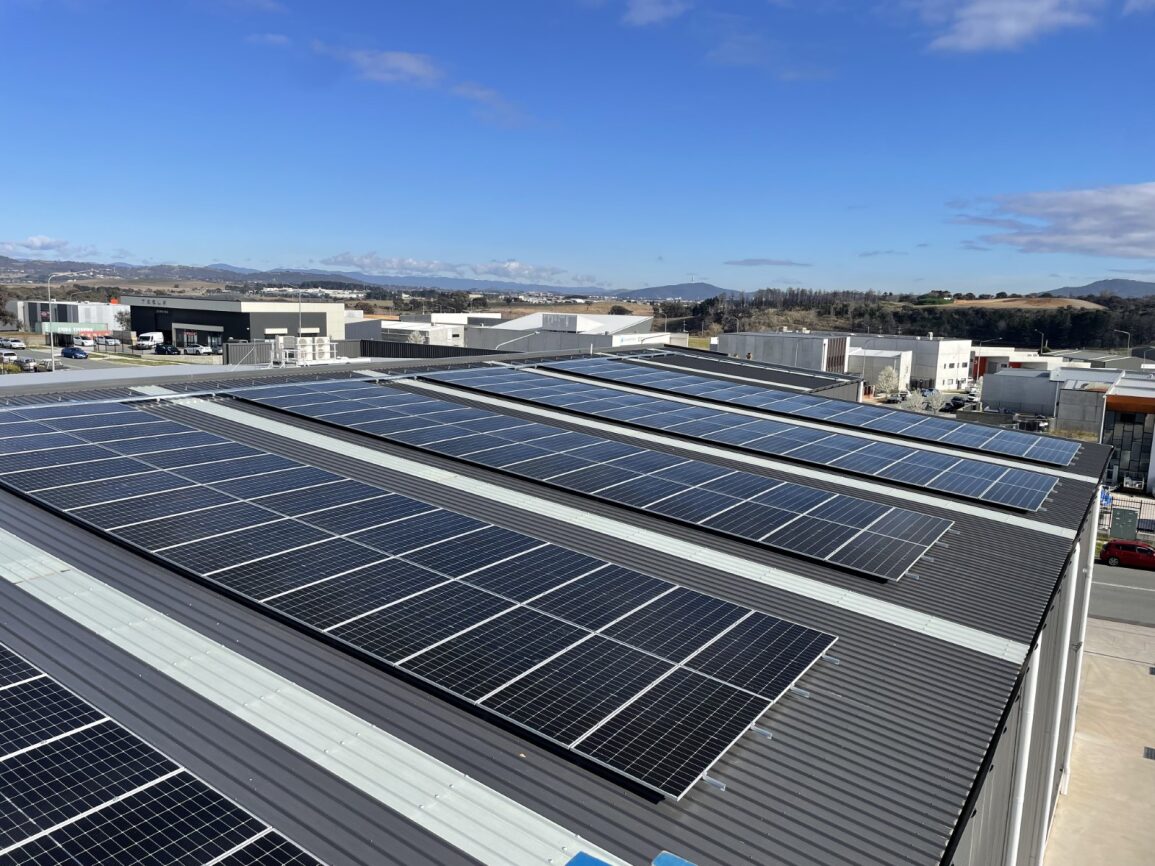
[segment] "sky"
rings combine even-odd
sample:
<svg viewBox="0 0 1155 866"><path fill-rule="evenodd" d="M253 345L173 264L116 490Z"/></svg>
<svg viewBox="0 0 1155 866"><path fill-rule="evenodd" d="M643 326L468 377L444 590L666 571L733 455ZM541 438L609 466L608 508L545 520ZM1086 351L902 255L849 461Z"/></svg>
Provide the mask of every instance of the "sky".
<svg viewBox="0 0 1155 866"><path fill-rule="evenodd" d="M334 269L409 276L441 275L622 289L700 280L736 290L797 286L831 290L1031 292L1115 277L1155 280L1155 0L359 0L0 0L0 254L26 258Z"/></svg>

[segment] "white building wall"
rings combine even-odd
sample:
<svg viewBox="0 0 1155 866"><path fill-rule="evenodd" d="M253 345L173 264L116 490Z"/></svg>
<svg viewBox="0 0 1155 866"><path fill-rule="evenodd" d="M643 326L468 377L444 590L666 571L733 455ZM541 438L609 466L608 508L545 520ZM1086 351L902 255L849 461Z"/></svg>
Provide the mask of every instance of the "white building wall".
<svg viewBox="0 0 1155 866"><path fill-rule="evenodd" d="M792 332L722 333L717 339L717 351L733 357L811 370L826 371L830 338L824 335L815 335Z"/></svg>
<svg viewBox="0 0 1155 866"><path fill-rule="evenodd" d="M945 390L960 390L965 387L969 378L970 359L972 345L971 340L946 339L929 336L873 335L851 335L851 346L859 348L881 350L909 350L912 354L911 382L917 387Z"/></svg>

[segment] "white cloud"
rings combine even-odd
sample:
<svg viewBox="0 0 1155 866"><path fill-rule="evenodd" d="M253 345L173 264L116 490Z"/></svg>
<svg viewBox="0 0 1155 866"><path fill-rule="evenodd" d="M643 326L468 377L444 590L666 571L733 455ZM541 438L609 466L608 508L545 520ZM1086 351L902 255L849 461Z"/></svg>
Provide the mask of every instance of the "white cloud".
<svg viewBox="0 0 1155 866"><path fill-rule="evenodd" d="M36 235L28 237L22 241L18 241L12 242L15 247L22 248L27 251L61 251L67 249L70 245L68 241L60 239L56 239L42 235Z"/></svg>
<svg viewBox="0 0 1155 866"><path fill-rule="evenodd" d="M540 266L532 265L512 259L501 261L495 261L480 265L473 265L471 269L475 275L520 281L541 282L555 281L559 277L566 273L566 269L550 266Z"/></svg>
<svg viewBox="0 0 1155 866"><path fill-rule="evenodd" d="M329 45L318 41L313 43L313 52L333 58L352 67L362 79L382 84L421 87L449 93L472 103L477 109L476 114L484 120L511 125L524 120L524 115L497 90L473 81L452 81L443 67L433 57L415 52L351 49Z"/></svg>
<svg viewBox="0 0 1155 866"><path fill-rule="evenodd" d="M558 267L528 264L515 259L497 260L479 264L467 264L399 257L383 257L374 252L359 254L345 252L319 260L320 264L332 267L353 268L370 274L383 275L431 276L436 275L464 277L492 278L525 282L555 282L568 273L566 269ZM568 279L589 283L597 283L596 278L589 275L575 275Z"/></svg>
<svg viewBox="0 0 1155 866"><path fill-rule="evenodd" d="M993 200L992 214L964 217L973 223L998 227L1005 231L984 237L985 242L1013 246L1023 252L1070 253L1129 258L1155 259L1155 182L1067 191L1051 191L1002 196Z"/></svg>
<svg viewBox="0 0 1155 866"><path fill-rule="evenodd" d="M908 5L913 5L926 21L942 31L930 44L931 49L950 52L970 52L1014 49L1051 32L1069 28L1090 26L1096 22L1096 12L1102 7L1104 0L909 0Z"/></svg>
<svg viewBox="0 0 1155 866"><path fill-rule="evenodd" d="M47 260L60 259L87 260L99 255L98 249L89 245L77 245L65 240L42 235L33 235L20 240L0 241L0 255L8 255L23 258Z"/></svg>
<svg viewBox="0 0 1155 866"><path fill-rule="evenodd" d="M786 259L764 258L748 258L744 259L732 260L723 262L724 265L750 267L775 266L802 267L810 267L810 263L803 263Z"/></svg>
<svg viewBox="0 0 1155 866"><path fill-rule="evenodd" d="M1148 11L1155 10L1155 0L1127 0L1123 10L1124 15Z"/></svg>
<svg viewBox="0 0 1155 866"><path fill-rule="evenodd" d="M404 257L382 257L373 252L357 255L346 251L337 255L322 259L320 263L328 266L356 268L367 273L380 274L433 275L461 275L465 266L436 260L422 260Z"/></svg>
<svg viewBox="0 0 1155 866"><path fill-rule="evenodd" d="M315 42L314 51L342 61L353 67L363 79L381 83L431 86L439 83L444 76L443 70L427 55L412 52L347 49Z"/></svg>
<svg viewBox="0 0 1155 866"><path fill-rule="evenodd" d="M689 0L627 0L625 13L622 19L624 23L635 26L644 26L658 23L681 16L691 8L692 4Z"/></svg>
<svg viewBox="0 0 1155 866"><path fill-rule="evenodd" d="M245 41L250 44L274 47L286 47L292 44L291 38L283 34L273 33L259 33L248 36Z"/></svg>

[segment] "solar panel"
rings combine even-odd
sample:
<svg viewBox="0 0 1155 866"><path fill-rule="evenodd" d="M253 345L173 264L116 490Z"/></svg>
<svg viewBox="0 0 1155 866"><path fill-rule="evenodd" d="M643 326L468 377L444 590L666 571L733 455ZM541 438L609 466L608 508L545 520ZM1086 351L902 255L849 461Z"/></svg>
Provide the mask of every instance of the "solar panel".
<svg viewBox="0 0 1155 866"><path fill-rule="evenodd" d="M17 671L25 682L0 680L0 804L0 862L15 864L142 863L163 864L246 862L271 866L319 866L319 862L196 778L191 773L0 644L0 671Z"/></svg>
<svg viewBox="0 0 1155 866"><path fill-rule="evenodd" d="M917 439L948 442L957 446L1021 457L1060 466L1069 465L1079 452L1079 442L1010 431L1014 436L1001 436L998 431L963 422L939 418L931 419L905 411L855 405L808 395L799 395L754 385L727 385L709 377L639 365L626 360L603 358L584 358L544 363L543 367L592 378L627 383L634 386L758 408L770 412L824 419L830 423L885 431Z"/></svg>
<svg viewBox="0 0 1155 866"><path fill-rule="evenodd" d="M190 480L202 466L156 470L142 459L129 459L142 483L83 481L33 495L131 546L153 554L279 615L498 715L663 794L680 798L739 735L769 709L781 693L722 682L728 674L696 671L695 653L725 638L733 624L758 615L811 637L792 650L776 654L767 672L810 668L836 638L566 549L387 491L256 451L252 457L227 461L233 472ZM85 724L103 724L83 702L39 695L39 681L21 682L28 669L14 663L0 668L0 715L0 755ZM724 735L686 736L669 718L700 712L699 697L711 697L711 719L724 717ZM617 758L613 741L594 736L626 719L650 738ZM151 820L152 802L128 796L104 814L118 821ZM103 851L108 825L76 822L75 845ZM753 639L702 661L742 668L730 655L751 652L769 659L772 649ZM647 696L674 673L687 687L669 694L683 705L652 704ZM399 401L433 417L444 407L437 401ZM147 838L132 835L127 842L148 858ZM589 449L597 439L564 438L570 446ZM164 805L179 794L195 798L202 792L164 790ZM19 823L7 829L0 817L0 832L34 832ZM668 459L655 459L647 465L668 474ZM288 843L276 836L271 862ZM699 481L717 481L717 471L695 474ZM639 451L607 449L620 460ZM102 421L90 411L65 417ZM285 478L295 478L302 487L285 491ZM101 504L94 488L116 499Z"/></svg>
<svg viewBox="0 0 1155 866"><path fill-rule="evenodd" d="M511 437L509 444L477 443L472 433L463 433L452 424L439 425L437 419L453 414L454 403L427 397L404 405L430 444L418 443L399 435L381 437L445 455L445 444L471 439L481 447L475 451L454 449L454 459L503 471L567 490L734 536L766 547L825 561L873 576L884 577L848 563L828 559L837 546L822 544L806 536L803 526L818 527L826 524L806 524L776 535L773 531L827 500L846 500L846 506L863 500L792 483L785 483L661 452L536 422L521 421L513 432L502 431L496 438ZM324 411L308 416L344 428L339 419L360 405L360 401L326 401ZM891 553L910 557L905 564L908 569L923 553L907 545L896 545ZM866 528L836 525L831 536L845 540ZM500 370L498 375L532 379L536 387L544 379L516 371ZM238 397L264 404L261 391L238 391ZM387 397L406 393L380 384L376 388ZM941 536L952 523L937 518ZM319 383L299 386L302 391L325 387ZM896 579L892 568L887 568L885 579ZM385 529L405 536L405 528ZM763 512L761 505L772 506L777 512ZM649 403L661 402L648 397L639 398ZM367 431L364 422L353 429ZM783 521L779 512L790 512Z"/></svg>
<svg viewBox="0 0 1155 866"><path fill-rule="evenodd" d="M1003 488L991 486L1005 468L970 458L951 457L905 445L884 443L857 436L804 427L767 419L754 419L718 408L689 407L674 400L623 393L602 385L543 377L522 369L478 368L428 374L425 379L538 404L547 404L547 396L566 397L565 409L586 416L615 418L645 428L738 447L759 453L846 471L1010 507L1034 510L1041 506L1055 479L1037 472L1042 497L1009 496ZM775 411L790 402L797 414L825 418L839 417L848 404L823 400L821 412L814 404L815 398L802 395L774 404ZM923 418L917 427L933 440L959 429L970 433L972 426L942 419ZM1032 447L1038 437L1027 437L1016 448ZM989 428L982 428L983 442L993 439ZM627 411L616 411L628 399ZM942 477L953 466L953 474Z"/></svg>

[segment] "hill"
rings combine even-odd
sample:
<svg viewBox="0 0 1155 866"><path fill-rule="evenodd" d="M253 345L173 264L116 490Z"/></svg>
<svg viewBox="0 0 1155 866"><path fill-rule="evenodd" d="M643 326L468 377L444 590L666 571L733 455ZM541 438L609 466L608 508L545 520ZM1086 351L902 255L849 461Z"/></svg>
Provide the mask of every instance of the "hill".
<svg viewBox="0 0 1155 866"><path fill-rule="evenodd" d="M709 283L701 282L694 282L651 287L618 293L618 297L634 301L652 300L656 301L667 300L701 301L716 297L723 296L738 298L745 297L742 292L722 288Z"/></svg>
<svg viewBox="0 0 1155 866"><path fill-rule="evenodd" d="M1145 297L1155 295L1155 282L1126 279L1104 279L1079 287L1064 287L1050 292L1050 294L1065 297L1075 297L1096 296L1105 294L1114 295L1120 298L1129 299Z"/></svg>

